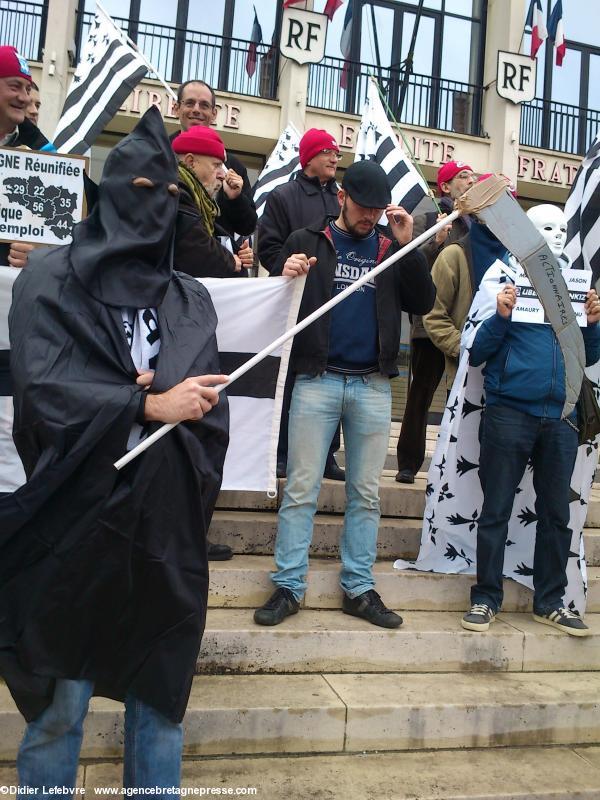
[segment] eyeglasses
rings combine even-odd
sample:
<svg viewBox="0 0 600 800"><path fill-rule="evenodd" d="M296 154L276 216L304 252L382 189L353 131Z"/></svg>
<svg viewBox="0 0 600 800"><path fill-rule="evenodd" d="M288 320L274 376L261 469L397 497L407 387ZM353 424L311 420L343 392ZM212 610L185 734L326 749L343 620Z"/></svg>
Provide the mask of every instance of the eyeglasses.
<svg viewBox="0 0 600 800"><path fill-rule="evenodd" d="M333 157L338 161L342 159L342 156L338 151L330 149L325 149L321 151L320 152L320 153L329 157Z"/></svg>

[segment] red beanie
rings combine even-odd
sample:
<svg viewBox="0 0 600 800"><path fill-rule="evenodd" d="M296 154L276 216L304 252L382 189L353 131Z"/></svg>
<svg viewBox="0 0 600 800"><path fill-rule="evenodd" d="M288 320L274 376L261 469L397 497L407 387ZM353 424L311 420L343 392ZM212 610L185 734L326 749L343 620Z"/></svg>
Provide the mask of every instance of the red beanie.
<svg viewBox="0 0 600 800"><path fill-rule="evenodd" d="M339 147L334 137L325 130L312 128L308 130L301 139L299 145L299 155L301 167L304 169L311 159L323 150L334 150L339 153Z"/></svg>
<svg viewBox="0 0 600 800"><path fill-rule="evenodd" d="M11 46L0 46L0 78L9 78L14 77L23 78L31 82L32 79L26 59L19 54L15 47Z"/></svg>
<svg viewBox="0 0 600 800"><path fill-rule="evenodd" d="M444 182L450 182L460 171L467 170L473 172L472 167L461 161L449 161L441 166L438 171L437 178L437 184L441 196L442 193L441 184Z"/></svg>
<svg viewBox="0 0 600 800"><path fill-rule="evenodd" d="M192 153L193 154L210 156L225 162L225 150L223 142L218 134L211 128L201 125L196 125L178 135L172 142L172 147L175 153L182 154Z"/></svg>

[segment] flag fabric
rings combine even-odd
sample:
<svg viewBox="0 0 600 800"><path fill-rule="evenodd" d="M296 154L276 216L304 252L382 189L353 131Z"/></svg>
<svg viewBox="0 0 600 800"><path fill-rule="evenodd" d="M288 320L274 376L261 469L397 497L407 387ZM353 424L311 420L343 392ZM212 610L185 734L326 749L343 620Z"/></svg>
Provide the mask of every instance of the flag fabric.
<svg viewBox="0 0 600 800"><path fill-rule="evenodd" d="M544 21L541 0L531 0L526 22L526 26L531 26L531 48L530 55L532 59L535 59L540 46L544 42L548 35Z"/></svg>
<svg viewBox="0 0 600 800"><path fill-rule="evenodd" d="M434 210L434 203L430 200L430 207L423 208L425 198L430 198L428 186L402 149L388 119L379 96L377 85L370 79L366 101L363 108L360 128L357 137L355 161L368 159L373 160L381 166L387 174L392 194L392 203L401 205L411 214L420 203L419 212ZM388 224L384 216L381 224Z"/></svg>
<svg viewBox="0 0 600 800"><path fill-rule="evenodd" d="M340 87L347 90L348 82L348 77L350 62L352 39L353 15L353 4L354 0L348 0L340 41L340 49L344 58L344 64L340 78Z"/></svg>
<svg viewBox="0 0 600 800"><path fill-rule="evenodd" d="M253 196L258 219L262 216L267 196L272 189L294 178L296 172L301 169L299 158L299 147L300 135L294 126L290 123L281 134L275 147L270 155L253 188Z"/></svg>
<svg viewBox="0 0 600 800"><path fill-rule="evenodd" d="M329 20L333 20L333 17L335 13L343 4L342 0L327 0L323 13L328 16Z"/></svg>
<svg viewBox="0 0 600 800"><path fill-rule="evenodd" d="M256 68L257 58L257 47L262 41L262 31L257 14L256 9L254 9L254 20L252 29L251 38L246 61L246 71L249 77L253 76Z"/></svg>
<svg viewBox="0 0 600 800"><path fill-rule="evenodd" d="M562 66L566 50L566 43L564 34L562 0L557 0L556 4L549 19L548 26L548 37L554 42L554 46L556 50L556 66Z"/></svg>
<svg viewBox="0 0 600 800"><path fill-rule="evenodd" d="M230 414L230 442L225 462L222 489L276 493L276 462L282 399L292 339L237 380L227 391ZM279 278L239 280L233 279L201 279L210 294L218 316L217 337L222 372L228 374L280 336L296 323L304 281ZM12 284L21 271L0 266L0 492L14 492L26 479L12 439L13 412L9 370L9 348L7 318L12 296Z"/></svg>
<svg viewBox="0 0 600 800"><path fill-rule="evenodd" d="M299 3L306 3L306 0L284 0L283 7L286 8Z"/></svg>
<svg viewBox="0 0 600 800"><path fill-rule="evenodd" d="M457 373L446 404L434 453L427 476L426 499L419 554L415 562L397 560L394 566L399 569L416 569L429 572L476 574L476 534L483 498L479 474L480 447L479 432L481 417L485 404L482 368L469 365L469 351L480 323L496 313L497 294L515 274L512 266L496 261L486 272L468 313L461 340L461 352ZM583 544L583 531L593 479L598 459L598 438L579 446L570 484L571 494L569 528L572 533L566 571L568 583L565 593L565 606L581 614L585 612L587 580ZM527 468L516 492L504 555L503 576L532 588L536 525L535 496L532 471ZM598 396L600 363L586 370Z"/></svg>
<svg viewBox="0 0 600 800"><path fill-rule="evenodd" d="M594 285L600 280L600 130L581 164L570 191L565 207L565 214L567 218L567 241L564 251L572 261L573 268L588 269L592 270Z"/></svg>
<svg viewBox="0 0 600 800"><path fill-rule="evenodd" d="M97 11L64 105L53 140L59 153L82 154L89 149L107 124L114 116L126 98L145 75L148 70L144 60L127 43L122 32L118 29L112 19L102 12Z"/></svg>

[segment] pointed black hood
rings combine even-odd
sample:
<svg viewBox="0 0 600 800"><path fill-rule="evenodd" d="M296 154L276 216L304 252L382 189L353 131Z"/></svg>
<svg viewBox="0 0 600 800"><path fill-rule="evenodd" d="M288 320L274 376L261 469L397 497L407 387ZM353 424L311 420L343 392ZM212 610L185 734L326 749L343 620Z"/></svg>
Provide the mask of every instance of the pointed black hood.
<svg viewBox="0 0 600 800"><path fill-rule="evenodd" d="M153 105L144 115L134 130L113 149L107 159L99 187L98 201L89 217L74 227L69 257L74 271L89 293L100 302L111 306L143 308L160 306L172 275L173 238L179 198L168 191L169 184L177 184L177 163L159 111ZM149 178L153 183L153 188L134 186L132 182L135 177Z"/></svg>

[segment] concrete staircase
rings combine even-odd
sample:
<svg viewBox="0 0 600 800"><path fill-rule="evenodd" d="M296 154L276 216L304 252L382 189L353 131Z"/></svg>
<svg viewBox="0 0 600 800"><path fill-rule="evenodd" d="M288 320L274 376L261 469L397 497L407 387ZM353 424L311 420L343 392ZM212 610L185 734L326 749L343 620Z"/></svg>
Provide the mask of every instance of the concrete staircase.
<svg viewBox="0 0 600 800"><path fill-rule="evenodd" d="M570 798L600 799L600 487L593 488L585 534L590 582L587 619L594 635L576 640L532 621L530 592L508 580L504 610L487 634L470 633L460 628L460 615L467 606L471 577L393 571L392 558L417 556L424 500L425 474L411 486L395 484L391 467L381 480L382 519L376 585L387 605L401 611L406 622L398 631L384 630L342 613L338 576L337 548L344 506L344 484L323 482L313 540L309 586L301 612L273 629L254 625L251 613L272 591L269 579L279 500L248 493L222 493L211 529L211 539L232 545L237 555L232 561L212 564L208 621L186 720L184 787L258 790L252 795L263 799L320 800L391 798L398 800L554 800ZM87 723L79 782L87 789L120 786L122 708L111 700L95 699ZM14 783L14 757L22 725L5 689L1 687L0 785Z"/></svg>

